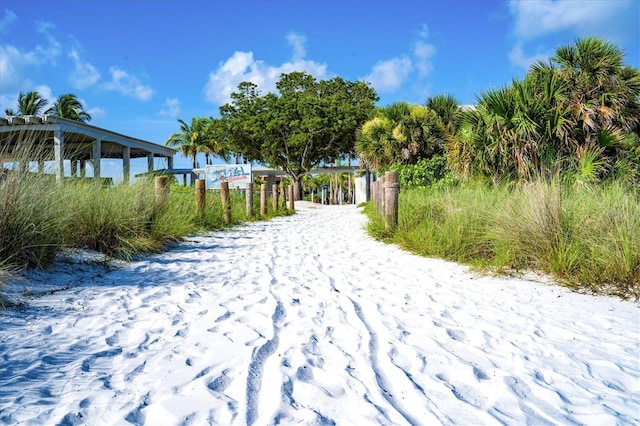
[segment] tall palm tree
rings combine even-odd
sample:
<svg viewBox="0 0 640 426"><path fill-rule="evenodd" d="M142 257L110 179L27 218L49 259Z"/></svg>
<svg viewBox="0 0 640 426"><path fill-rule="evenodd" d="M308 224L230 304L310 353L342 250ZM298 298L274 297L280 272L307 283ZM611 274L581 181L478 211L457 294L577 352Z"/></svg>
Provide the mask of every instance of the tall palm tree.
<svg viewBox="0 0 640 426"><path fill-rule="evenodd" d="M5 112L7 116L18 116L39 115L46 105L48 101L44 98L36 91L31 91L26 93L20 92L18 98L18 111L14 111L13 109L6 109Z"/></svg>
<svg viewBox="0 0 640 426"><path fill-rule="evenodd" d="M171 135L165 143L165 146L179 148L183 156L191 158L194 170L197 166L196 158L198 153L201 153L209 138L207 126L208 119L201 117L193 117L190 125L182 119L178 119L180 126L180 131Z"/></svg>
<svg viewBox="0 0 640 426"><path fill-rule="evenodd" d="M48 109L44 113L64 118L83 122L87 122L91 120L91 116L85 111L81 102L77 99L76 95L70 93L61 95L57 98L52 107Z"/></svg>
<svg viewBox="0 0 640 426"><path fill-rule="evenodd" d="M210 116L205 124L206 137L200 151L205 154L206 164L210 164L211 158L217 156L219 156L227 162L229 162L232 155L233 154L229 147L225 137L226 129L225 125L221 119L216 119Z"/></svg>

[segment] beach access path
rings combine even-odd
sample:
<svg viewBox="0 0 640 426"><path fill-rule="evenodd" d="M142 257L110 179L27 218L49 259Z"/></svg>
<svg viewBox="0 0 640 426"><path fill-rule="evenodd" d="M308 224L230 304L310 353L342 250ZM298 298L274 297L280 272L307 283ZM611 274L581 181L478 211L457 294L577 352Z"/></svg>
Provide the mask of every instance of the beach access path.
<svg viewBox="0 0 640 426"><path fill-rule="evenodd" d="M235 425L254 424L359 425L446 424L637 424L640 413L640 310L637 302L580 294L552 284L509 277L479 276L452 262L419 257L371 239L363 229L367 219L356 206L327 206L298 202L295 215L243 225L233 229L193 237L169 251L105 271L89 264L60 265L55 271L34 273L21 285L34 291L24 308L0 311L0 424L60 424Z"/></svg>

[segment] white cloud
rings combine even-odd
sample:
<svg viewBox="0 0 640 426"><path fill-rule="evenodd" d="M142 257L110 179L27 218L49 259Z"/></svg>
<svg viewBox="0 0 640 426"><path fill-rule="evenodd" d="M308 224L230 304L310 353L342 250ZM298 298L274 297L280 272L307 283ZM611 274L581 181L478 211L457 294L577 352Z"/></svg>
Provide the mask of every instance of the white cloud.
<svg viewBox="0 0 640 426"><path fill-rule="evenodd" d="M23 52L11 45L0 45L0 74L2 77L0 80L0 90L4 92L14 89L20 88L27 80L24 76L24 69L33 65L39 65L40 62L34 52Z"/></svg>
<svg viewBox="0 0 640 426"><path fill-rule="evenodd" d="M511 0L510 9L515 18L515 35L522 40L530 40L553 33L569 30L579 33L585 30L590 32L615 23L611 21L621 10L627 7L628 2L604 0L575 0L571 1L549 0L529 1Z"/></svg>
<svg viewBox="0 0 640 426"><path fill-rule="evenodd" d="M55 61L61 52L61 45L51 33L51 31L55 29L55 25L49 22L39 21L36 23L37 28L37 32L42 34L48 42L48 45L43 47L39 45L36 48L36 52L42 62L47 63L55 63Z"/></svg>
<svg viewBox="0 0 640 426"><path fill-rule="evenodd" d="M629 13L638 13L633 9L634 0L540 0L536 1L510 0L509 8L514 21L513 33L516 39L516 44L509 55L512 64L526 68L538 59L546 59L550 55L540 53L532 54L527 52L526 44L549 36L561 33L568 33L578 37L582 37L597 34L612 41L625 39L630 31L625 25ZM637 27L637 18L633 24Z"/></svg>
<svg viewBox="0 0 640 426"><path fill-rule="evenodd" d="M82 61L77 50L73 49L68 54L74 63L74 67L70 77L71 84L77 89L81 90L94 85L100 79L100 75L96 68L92 64Z"/></svg>
<svg viewBox="0 0 640 426"><path fill-rule="evenodd" d="M166 98L165 100L164 107L161 109L160 114L161 115L172 117L177 117L180 112L180 101L176 98Z"/></svg>
<svg viewBox="0 0 640 426"><path fill-rule="evenodd" d="M414 49L415 65L418 70L420 77L424 77L428 75L433 69L433 64L431 58L435 55L436 51L435 47L422 41L418 41L415 45Z"/></svg>
<svg viewBox="0 0 640 426"><path fill-rule="evenodd" d="M32 66L39 66L49 63L53 64L61 51L60 43L51 35L51 30L55 28L53 24L45 22L37 22L37 32L41 33L49 43L44 46L38 45L33 50L27 51L23 51L12 45L8 44L0 44L0 91L5 92L15 90L20 90L26 87L32 86L32 84L26 76L28 68ZM14 14L7 12L1 23L4 31L6 25L16 19Z"/></svg>
<svg viewBox="0 0 640 426"><path fill-rule="evenodd" d="M85 109L85 110L92 118L91 122L94 123L98 122L104 119L107 115L106 111L103 109L99 107L94 107L89 109ZM83 104L84 106L84 102L82 102Z"/></svg>
<svg viewBox="0 0 640 426"><path fill-rule="evenodd" d="M371 73L362 79L372 84L377 92L392 92L401 87L408 78L413 69L412 60L407 57L397 57L387 60L378 62L373 68Z"/></svg>
<svg viewBox="0 0 640 426"><path fill-rule="evenodd" d="M17 16L13 11L9 10L5 10L5 14L4 15L0 21L0 33L2 33L6 32L11 25L17 20Z"/></svg>
<svg viewBox="0 0 640 426"><path fill-rule="evenodd" d="M529 69L530 66L537 62L546 60L548 58L552 55L552 52L542 53L527 56L523 48L521 43L518 43L511 51L509 54L509 59L512 64L516 66L520 67L524 69Z"/></svg>
<svg viewBox="0 0 640 426"><path fill-rule="evenodd" d="M205 100L220 105L230 101L230 94L235 91L241 82L250 81L257 85L263 93L275 91L275 83L279 80L281 73L290 73L296 71L306 72L321 80L327 76L327 68L325 64L321 64L311 60L304 59L306 53L304 45L305 37L291 32L287 37L288 42L292 45L293 51L291 60L279 65L270 65L261 60L254 59L253 52L236 52L216 69L209 74L209 78L204 88Z"/></svg>
<svg viewBox="0 0 640 426"><path fill-rule="evenodd" d="M306 51L305 46L306 38L302 35L300 35L295 33L291 33L287 36L287 40L293 48L293 52L292 59L295 62L303 59L306 55Z"/></svg>
<svg viewBox="0 0 640 426"><path fill-rule="evenodd" d="M115 67L110 67L111 81L103 84L103 88L107 90L117 91L123 95L135 98L144 101L148 100L152 97L154 93L153 89L145 85L136 77L119 68L114 66Z"/></svg>

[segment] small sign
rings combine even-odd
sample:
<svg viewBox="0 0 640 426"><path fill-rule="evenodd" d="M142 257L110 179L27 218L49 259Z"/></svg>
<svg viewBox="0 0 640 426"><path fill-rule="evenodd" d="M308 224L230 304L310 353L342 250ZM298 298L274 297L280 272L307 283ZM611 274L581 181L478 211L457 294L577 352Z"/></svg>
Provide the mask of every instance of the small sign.
<svg viewBox="0 0 640 426"><path fill-rule="evenodd" d="M229 165L223 164L225 165L208 165L205 167L206 177L206 185L207 189L219 189L222 181L228 182L229 188L242 189L246 189L246 184L251 182L251 164Z"/></svg>
<svg viewBox="0 0 640 426"><path fill-rule="evenodd" d="M323 188L324 190L328 189L328 185L327 184L323 184Z"/></svg>

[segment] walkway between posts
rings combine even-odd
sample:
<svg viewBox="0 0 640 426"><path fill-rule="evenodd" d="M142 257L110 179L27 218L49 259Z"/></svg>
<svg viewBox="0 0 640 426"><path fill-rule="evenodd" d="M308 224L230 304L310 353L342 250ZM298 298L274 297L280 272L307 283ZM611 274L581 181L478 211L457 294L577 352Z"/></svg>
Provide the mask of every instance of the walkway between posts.
<svg viewBox="0 0 640 426"><path fill-rule="evenodd" d="M33 298L28 309L0 313L0 423L123 424L375 424L632 423L640 408L638 357L640 341L637 304L606 298L573 294L563 288L520 280L474 276L453 263L417 257L370 239L362 229L366 219L355 206L326 206L297 202L295 215L193 238L177 248L80 283L67 278L69 289Z"/></svg>

